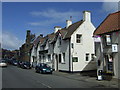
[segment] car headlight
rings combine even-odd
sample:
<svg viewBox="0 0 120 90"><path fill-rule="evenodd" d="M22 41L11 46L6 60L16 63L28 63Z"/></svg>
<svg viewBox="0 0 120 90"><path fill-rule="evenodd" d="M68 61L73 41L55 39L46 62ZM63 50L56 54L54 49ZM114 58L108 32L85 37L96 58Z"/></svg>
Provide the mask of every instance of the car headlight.
<svg viewBox="0 0 120 90"><path fill-rule="evenodd" d="M23 65L26 67L27 67L27 65Z"/></svg>
<svg viewBox="0 0 120 90"><path fill-rule="evenodd" d="M45 70L47 69L43 69L41 70Z"/></svg>

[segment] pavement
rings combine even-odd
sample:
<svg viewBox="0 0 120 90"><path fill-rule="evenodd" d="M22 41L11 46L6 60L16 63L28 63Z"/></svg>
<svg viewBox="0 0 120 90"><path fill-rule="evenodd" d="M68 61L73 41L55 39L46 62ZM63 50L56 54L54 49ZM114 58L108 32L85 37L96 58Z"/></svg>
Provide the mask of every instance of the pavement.
<svg viewBox="0 0 120 90"><path fill-rule="evenodd" d="M120 80L113 78L110 80L100 80L102 81L97 80L97 77L85 76L84 76L79 73L71 73L56 71L54 71L54 75L60 76L72 79L80 81L84 81L94 83L98 83L98 86L108 87L106 88L110 87L111 88L120 88L119 86L120 84Z"/></svg>

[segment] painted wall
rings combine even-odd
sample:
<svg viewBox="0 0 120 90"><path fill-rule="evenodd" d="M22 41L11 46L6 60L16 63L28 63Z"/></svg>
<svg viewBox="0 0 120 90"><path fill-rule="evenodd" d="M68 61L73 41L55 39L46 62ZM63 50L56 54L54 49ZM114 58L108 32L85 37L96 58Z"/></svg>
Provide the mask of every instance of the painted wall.
<svg viewBox="0 0 120 90"><path fill-rule="evenodd" d="M94 54L94 41L92 37L93 33L95 29L95 27L91 24L93 23L89 22L85 21L74 33L71 38L71 43L75 44L73 45L74 47L75 48L71 49L71 53L72 57L78 57L78 62L73 62L73 71L78 71L87 70L91 70L96 69L96 65L94 61L94 63L91 63L90 67L85 69L86 65L88 65L89 62L90 64L91 58L91 54ZM81 43L76 43L76 34L80 34L82 35L82 39ZM86 61L86 53L89 53L89 61Z"/></svg>
<svg viewBox="0 0 120 90"><path fill-rule="evenodd" d="M93 32L95 29L95 27L90 23L92 22L87 23L89 22L84 22L73 34L71 37L70 46L71 51L70 54L71 55L70 58L70 67L69 64L69 39L65 40L63 40L61 41L61 45L59 45L59 37L60 37L59 35L55 44L54 51L54 53L58 55L58 61L59 59L59 54L61 54L61 62L63 58L63 53L65 53L65 62L63 63L58 63L58 70L69 71L69 66L71 70L72 71L76 71L91 70L96 69L96 62L94 61L91 63L90 64L91 58L91 54L94 54L94 41L92 37L93 33ZM82 34L82 43L76 43L76 34ZM72 62L72 57L78 57L78 62ZM90 54L89 61L86 61L86 53L89 53ZM75 48L71 48L72 42L74 47ZM89 65L86 69L86 67L88 64L89 62ZM56 63L56 59L55 57L55 62L53 63Z"/></svg>

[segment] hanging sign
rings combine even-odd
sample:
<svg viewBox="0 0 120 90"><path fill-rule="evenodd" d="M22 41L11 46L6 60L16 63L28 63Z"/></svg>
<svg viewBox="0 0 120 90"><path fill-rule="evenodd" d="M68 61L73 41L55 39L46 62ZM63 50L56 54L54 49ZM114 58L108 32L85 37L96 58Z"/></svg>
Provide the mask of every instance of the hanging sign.
<svg viewBox="0 0 120 90"><path fill-rule="evenodd" d="M112 52L118 52L118 45L116 44L112 44Z"/></svg>
<svg viewBox="0 0 120 90"><path fill-rule="evenodd" d="M101 42L101 37L97 35L98 36L94 36L94 42Z"/></svg>

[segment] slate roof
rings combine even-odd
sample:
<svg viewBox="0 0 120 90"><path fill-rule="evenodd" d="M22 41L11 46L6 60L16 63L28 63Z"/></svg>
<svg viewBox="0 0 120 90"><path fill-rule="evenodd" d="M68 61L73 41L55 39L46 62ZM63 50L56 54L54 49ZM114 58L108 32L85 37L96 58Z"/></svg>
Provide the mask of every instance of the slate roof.
<svg viewBox="0 0 120 90"><path fill-rule="evenodd" d="M111 32L120 30L120 11L113 13L108 15L106 18L98 27L94 32L93 35L99 35Z"/></svg>
<svg viewBox="0 0 120 90"><path fill-rule="evenodd" d="M44 45L47 40L49 40L52 44L52 42L56 41L57 35L60 33L63 39L66 39L71 37L71 36L74 32L84 21L82 20L80 21L79 21L75 23L74 23L67 28L66 27L61 29L62 30L58 30L58 32L49 34L46 36L42 38L39 39L41 40L39 40L42 45Z"/></svg>
<svg viewBox="0 0 120 90"><path fill-rule="evenodd" d="M39 35L34 41L33 43L35 47L36 47L39 42L39 41L41 37Z"/></svg>
<svg viewBox="0 0 120 90"><path fill-rule="evenodd" d="M66 35L67 31L67 30L68 29L64 28L60 30L59 31L61 35L63 39L65 35Z"/></svg>
<svg viewBox="0 0 120 90"><path fill-rule="evenodd" d="M84 21L82 20L80 21L79 21L75 23L74 23L67 28L67 32L64 38L65 39L72 37L71 36L74 32Z"/></svg>
<svg viewBox="0 0 120 90"><path fill-rule="evenodd" d="M48 37L49 41L53 39L55 35L54 33L50 33L52 34L48 34Z"/></svg>

